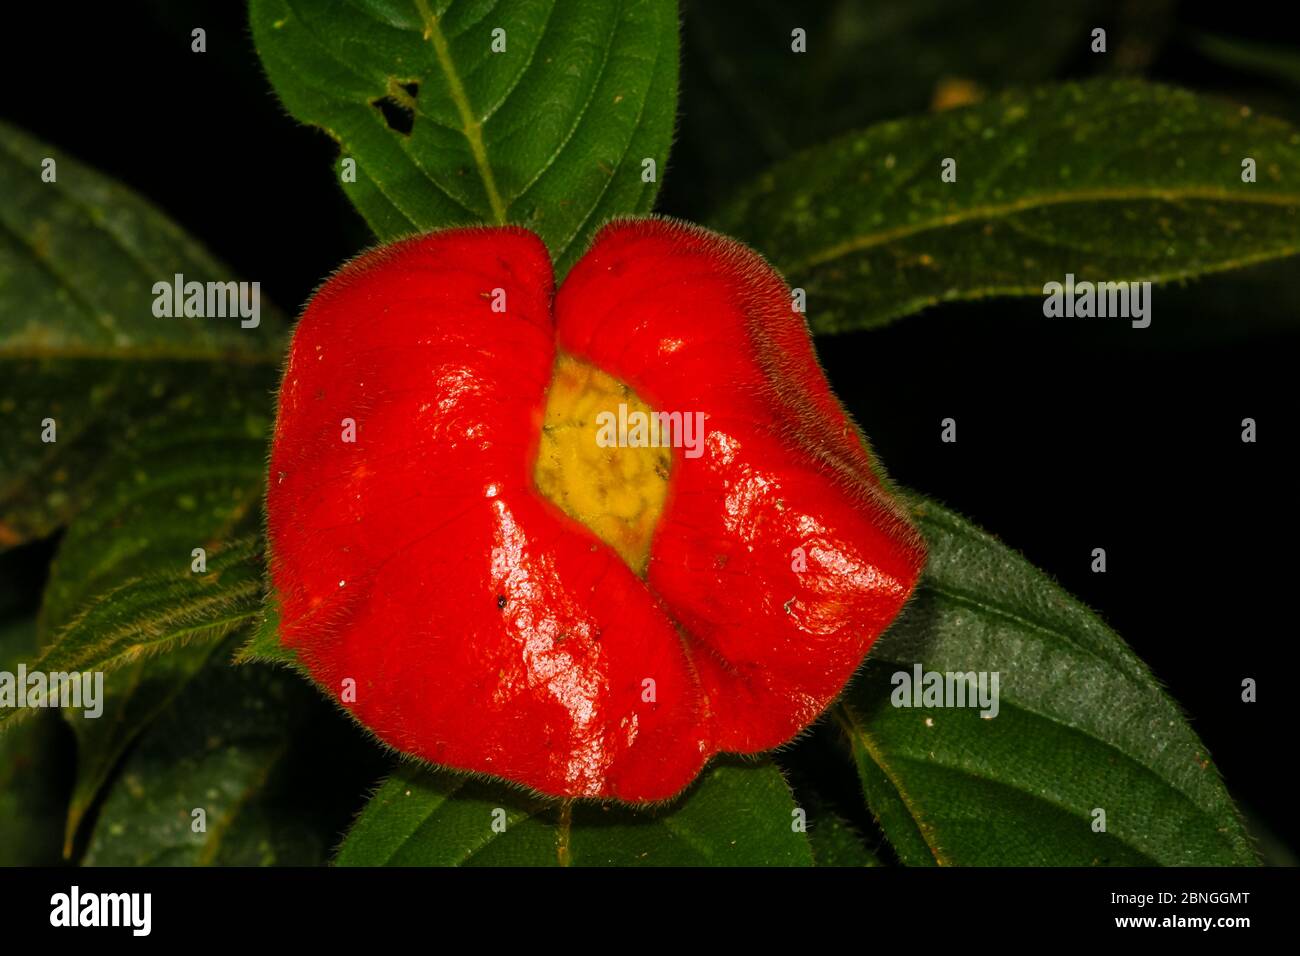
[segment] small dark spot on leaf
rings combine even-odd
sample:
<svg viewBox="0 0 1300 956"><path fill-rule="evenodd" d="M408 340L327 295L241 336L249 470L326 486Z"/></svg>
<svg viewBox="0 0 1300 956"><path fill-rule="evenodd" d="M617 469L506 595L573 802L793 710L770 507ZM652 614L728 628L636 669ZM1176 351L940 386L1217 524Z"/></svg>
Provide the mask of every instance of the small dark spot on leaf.
<svg viewBox="0 0 1300 956"><path fill-rule="evenodd" d="M505 609L507 602L507 598L503 595L498 595L496 600L498 609Z"/></svg>

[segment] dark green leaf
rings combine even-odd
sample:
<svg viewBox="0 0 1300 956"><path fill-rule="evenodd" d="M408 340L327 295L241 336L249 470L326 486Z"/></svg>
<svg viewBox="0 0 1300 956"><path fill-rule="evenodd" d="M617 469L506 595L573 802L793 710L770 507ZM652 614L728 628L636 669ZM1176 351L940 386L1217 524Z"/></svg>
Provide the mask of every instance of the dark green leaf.
<svg viewBox="0 0 1300 956"><path fill-rule="evenodd" d="M0 548L43 535L76 518L59 547L41 609L42 668L106 670L104 712L97 720L65 712L77 735L79 771L69 815L68 838L128 744L205 660L216 638L251 621L260 601L260 567L253 543L233 546L234 539L259 529L265 448L284 324L270 306L260 302L259 322L246 328L240 317L156 316L154 286L182 274L186 282L234 282L232 275L151 206L120 186L9 126L0 127L0 395ZM205 548L210 563L204 575L191 570L194 548ZM56 422L55 442L42 441L45 419ZM44 159L54 159L55 181L43 182Z"/></svg>
<svg viewBox="0 0 1300 956"><path fill-rule="evenodd" d="M183 698L174 700L145 731L107 792L83 860L88 865L307 865L323 863L353 807L338 811L328 793L341 787L360 792L338 748L341 737L356 737L356 732L303 682L285 671L258 666L232 667L226 658L233 645L227 641L186 688Z"/></svg>
<svg viewBox="0 0 1300 956"><path fill-rule="evenodd" d="M259 613L262 593L261 540L253 536L211 550L205 574L192 573L189 552L176 545L172 569L161 571L158 559L107 563L105 575L110 580L145 568L150 571L99 592L81 612L56 633L33 668L48 671L104 671L103 713L93 718L75 710L63 712L78 741L78 773L68 813L65 852L70 853L81 820L127 747L144 728L177 697L226 634L248 628ZM106 560L96 542L119 540L120 536L93 537L94 517L102 508L98 502L74 524L60 554ZM57 618L62 607L49 603L71 590L79 594L95 594L96 576L68 578L58 563L46 597L47 614ZM142 516L139 532L170 541L192 529L182 520L154 527ZM84 528L92 528L92 537L80 546L77 541Z"/></svg>
<svg viewBox="0 0 1300 956"><path fill-rule="evenodd" d="M906 864L1020 865L1244 865L1256 862L1236 811L1203 745L1147 669L1100 620L1006 547L935 503L913 498L914 515L930 547L929 564L913 601L873 650L837 713L851 739L868 801L901 860ZM979 707L894 707L895 673L912 674L917 663L927 672L999 674L999 709L995 717L981 718ZM1094 831L1097 809L1105 812L1105 832Z"/></svg>
<svg viewBox="0 0 1300 956"><path fill-rule="evenodd" d="M872 867L881 865L880 861L867 846L862 836L848 823L833 813L824 813L810 819L808 832L815 865L821 867Z"/></svg>
<svg viewBox="0 0 1300 956"><path fill-rule="evenodd" d="M165 652L139 659L105 676L103 714L95 720L78 711L64 711L64 719L74 733L77 745L76 776L65 819L63 853L66 858L72 858L83 821L123 756L145 728L174 701L182 696L189 683L217 650L218 645L207 640L178 645Z"/></svg>
<svg viewBox="0 0 1300 956"><path fill-rule="evenodd" d="M1300 253L1300 186L1284 172L1300 165L1300 132L1279 121L1255 116L1245 109L1178 90L1126 81L1107 81L1015 94L940 115L887 123L801 153L764 174L724 209L714 225L759 248L807 296L810 322L816 331L831 332L880 324L936 303L998 295L1042 295L1044 284L1073 274L1081 281L1165 281L1223 270ZM1256 159L1258 182L1241 182L1244 157ZM941 182L941 162L956 159L957 182Z"/></svg>
<svg viewBox="0 0 1300 956"><path fill-rule="evenodd" d="M261 541L248 537L214 552L204 574L191 573L188 560L180 562L182 570L175 573L158 573L131 579L102 593L53 637L31 668L46 671L110 671L150 654L169 650L176 644L204 640L213 641L250 623L256 617L261 605Z"/></svg>
<svg viewBox="0 0 1300 956"><path fill-rule="evenodd" d="M54 865L59 862L65 811L68 798L68 774L62 764L63 749L59 746L66 732L55 713L44 712L0 735L0 866ZM20 616L0 621L0 671L14 674L19 663L30 659L36 651L36 621L32 616Z"/></svg>
<svg viewBox="0 0 1300 956"><path fill-rule="evenodd" d="M1300 55L1293 47L1255 42L1234 37L1203 33L1194 37L1193 43L1197 50L1211 59L1236 69L1273 78L1300 90Z"/></svg>
<svg viewBox="0 0 1300 956"><path fill-rule="evenodd" d="M0 123L0 436L0 549L51 533L84 505L100 459L153 428L170 404L202 402L206 362L235 367L277 363L283 326L270 307L264 307L257 328L242 328L239 318L155 318L153 284L183 274L187 281L231 281L235 277L154 208L124 188L10 126ZM42 161L55 160L56 182L42 182ZM43 420L54 418L56 442L42 442Z"/></svg>
<svg viewBox="0 0 1300 956"><path fill-rule="evenodd" d="M236 656L237 663L244 663L252 661L290 666L309 677L295 652L281 644L279 636L280 610L278 602L273 594L267 597L251 638L239 650Z"/></svg>
<svg viewBox="0 0 1300 956"><path fill-rule="evenodd" d="M494 5L457 0L359 1L344 4L325 0L251 0L250 11L255 42L274 88L298 119L326 130L340 144L340 180L346 193L381 239L458 224L516 223L534 230L546 240L561 273L581 254L592 231L613 215L649 211L659 186L642 181L642 160L651 157L662 177L673 130L677 81L677 13L675 0L589 0L580 4L548 0L502 0ZM341 175L345 159L356 160L355 183ZM495 30L505 30L505 51L493 53Z"/></svg>
<svg viewBox="0 0 1300 956"><path fill-rule="evenodd" d="M613 805L579 802L562 805L533 798L500 785L404 764L375 794L342 845L336 862L340 865L798 865L812 863L807 838L793 828L796 807L784 779L772 764L716 764L684 795L666 807L640 811Z"/></svg>
<svg viewBox="0 0 1300 956"><path fill-rule="evenodd" d="M205 660L214 639L251 623L261 603L260 544L246 536L259 528L265 450L264 433L269 426L268 372L213 372L168 401L143 425L129 427L113 454L103 461L88 491L94 502L81 511L61 543L46 590L42 612L49 661L62 666L105 670L105 715L93 720L66 714L78 737L80 770L69 821L69 837L124 748ZM204 548L207 572L195 573L193 552Z"/></svg>
<svg viewBox="0 0 1300 956"><path fill-rule="evenodd" d="M150 572L107 588L53 636L42 654L29 662L29 669L50 672L104 672L102 713L88 717L84 711L63 710L78 742L78 773L68 812L65 852L69 852L82 818L131 740L171 702L211 654L216 642L228 633L248 627L259 612L262 592L260 539L246 538L212 551L205 575L192 573L188 553L179 547L174 569ZM103 557L92 542L78 546L76 539L83 528L94 528L93 516L101 509L98 501L70 531L63 553ZM159 566L148 561L108 564L107 577ZM46 613L58 620L62 607L50 601L70 587L56 591L53 584L46 594ZM72 579L90 590L77 592L94 594L95 575ZM186 531L184 523L149 532L163 536ZM26 712L0 710L0 722ZM60 582L62 573L56 564L54 580Z"/></svg>
<svg viewBox="0 0 1300 956"><path fill-rule="evenodd" d="M697 0L685 4L681 134L674 152L673 196L690 195L690 208L711 209L709 199L789 155L848 131L891 118L924 113L934 106L1053 78L1070 58L1087 52L1089 31L1110 4L1104 0L1000 0L998 16L990 16L986 0L821 0L813 4L794 4L784 0ZM796 27L806 30L807 54L793 53L791 32Z"/></svg>

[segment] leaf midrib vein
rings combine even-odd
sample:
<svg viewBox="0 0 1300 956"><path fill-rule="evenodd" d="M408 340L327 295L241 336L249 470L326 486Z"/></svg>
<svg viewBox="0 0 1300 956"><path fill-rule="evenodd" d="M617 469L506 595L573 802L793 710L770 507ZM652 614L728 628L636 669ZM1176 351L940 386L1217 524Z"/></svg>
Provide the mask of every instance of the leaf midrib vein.
<svg viewBox="0 0 1300 956"><path fill-rule="evenodd" d="M482 135L482 124L474 115L459 74L451 57L450 47L438 23L438 19L429 8L427 0L415 0L415 4L424 24L424 37L432 44L438 64L447 82L450 95L461 119L463 135L467 141L491 208L493 220L498 226L507 222L506 210L497 187Z"/></svg>
<svg viewBox="0 0 1300 956"><path fill-rule="evenodd" d="M1181 782L1168 777L1136 755L1082 727L1073 724L1021 702L1005 700L1002 707L1010 708L1073 733L1081 735L1116 755L1120 759L1152 777L1179 797L1198 815L1212 820L1217 801L1207 806ZM842 726L856 739L893 786L928 846L935 850L922 824L922 818L902 787L892 768L856 713L847 704L841 703L835 712ZM926 765L932 764L974 779L985 780L1023 793L1086 821L1087 817L1076 814L1072 809L1025 788L978 772L974 769L936 759L929 761L904 753L895 753L898 759ZM1139 849L1131 840L1121 838L1128 847Z"/></svg>
<svg viewBox="0 0 1300 956"><path fill-rule="evenodd" d="M307 39L325 56L365 83L374 79L355 72L352 64L337 52L323 39L313 23L295 9L292 0L284 0L286 7L303 25ZM399 147L402 157L450 203L473 218L479 218L479 214L467 206L436 179L412 155L403 136ZM423 231L422 219L407 211L380 179L369 172L365 164L358 167L358 172L374 185L378 195L400 216L408 222L413 233ZM337 90L328 85L317 84L304 76L297 79L303 88L323 97L336 100L346 106L358 106L353 101L339 98ZM323 119L304 117L304 121L309 122L323 130L338 144L343 156L355 152ZM371 107L360 106L377 129L389 129ZM416 111L417 115L436 121L420 110L417 102ZM290 56L285 61L290 66L299 65ZM453 127L437 123L452 132L457 132Z"/></svg>
<svg viewBox="0 0 1300 956"><path fill-rule="evenodd" d="M46 670L88 670L92 664L105 671L119 662L133 659L154 650L239 623L256 616L260 608L251 605L244 611L235 610L222 618L195 620L195 615L213 607L221 608L240 604L241 599L252 598L260 594L260 582L250 581L228 590L191 601L179 608L171 607L162 611L155 610L116 625L96 642L67 657L51 661L48 656L43 656L40 663ZM144 640L132 640L143 631L148 635ZM51 648L51 655L61 649L60 644Z"/></svg>
<svg viewBox="0 0 1300 956"><path fill-rule="evenodd" d="M42 255L33 240L4 218L0 216L0 229L9 234L22 248L26 249L32 261L54 281L55 288L66 290L71 298L91 320L93 324L111 337L116 332L111 324L106 321L102 312L89 298L81 288L48 257Z"/></svg>
<svg viewBox="0 0 1300 956"><path fill-rule="evenodd" d="M93 215L93 206L65 184L56 179L51 184L56 192L82 215L83 220L90 224L92 228L108 238L136 268L139 276L151 285L162 270L143 253L128 241L124 235L110 225L109 220ZM4 136L0 136L0 150L16 161L22 162L25 158L16 152ZM108 183L107 188L113 191L122 189L126 201L121 205L130 206L133 196L114 183ZM215 271L224 271L213 261L197 262L200 267ZM172 238L193 241L178 230L166 230L173 233ZM158 215L156 221L166 221L164 216Z"/></svg>
<svg viewBox="0 0 1300 956"><path fill-rule="evenodd" d="M1006 203L974 206L960 211L914 223L851 238L817 251L786 267L786 271L794 273L830 262L856 252L945 227L986 220L1002 219L1039 208L1093 202L1112 202L1153 200L1175 202L1187 200L1224 202L1300 208L1300 196L1281 193L1252 193L1228 190L1218 187L1196 187L1181 189L1150 189L1124 187L1120 188L1101 188L1068 192L1043 193Z"/></svg>
<svg viewBox="0 0 1300 956"><path fill-rule="evenodd" d="M860 744L868 757L880 770L894 790L916 828L917 833L938 865L951 865L952 861L945 859L937 846L932 840L913 801L891 767L886 762L877 744L867 731L860 718L846 702L840 702L835 709L835 715L848 734Z"/></svg>
<svg viewBox="0 0 1300 956"><path fill-rule="evenodd" d="M227 835L238 817L267 786L276 767L290 751L293 740L292 736L286 736L272 749L265 754L265 759L261 768L245 786L237 799L218 822L212 833L204 843L200 852L197 862L199 866L210 866L217 856Z"/></svg>
<svg viewBox="0 0 1300 956"><path fill-rule="evenodd" d="M1110 742L1080 728L1064 722L1053 716L1015 702L1007 701L1004 706L1081 735L1111 751L1124 761L1153 778L1181 799L1197 815L1213 822L1213 811L1199 803L1194 795L1141 760ZM1023 794L1086 823L1090 821L1090 817L1063 803L1036 792L1021 784L998 778L976 768L941 759L932 754L930 759L903 752L895 751L895 759L927 767L937 767L974 780L982 781ZM1147 855L1146 851L1129 838L1117 837L1127 846Z"/></svg>
<svg viewBox="0 0 1300 956"><path fill-rule="evenodd" d="M89 764L94 774L87 774L84 767L79 766L77 784L70 798L65 827L65 841L63 851L65 859L71 859L76 833L85 814L98 794L100 786L117 760L155 718L169 708L194 678L196 672L191 672L179 681L170 685L165 695L148 708L138 726L133 729L127 728L124 734L108 752L111 756L106 760L102 750L96 752L95 757L101 763ZM137 667L132 674L132 682L119 699L124 702L117 710L116 723L120 728L125 722L125 703L133 698L141 683L143 671ZM81 747L83 723L78 723L74 729ZM208 656L220 645L213 641L209 646Z"/></svg>

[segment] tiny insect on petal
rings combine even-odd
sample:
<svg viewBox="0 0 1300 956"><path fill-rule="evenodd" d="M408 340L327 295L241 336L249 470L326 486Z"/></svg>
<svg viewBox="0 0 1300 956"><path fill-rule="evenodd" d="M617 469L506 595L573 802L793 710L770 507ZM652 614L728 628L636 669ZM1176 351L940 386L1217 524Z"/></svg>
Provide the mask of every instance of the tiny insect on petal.
<svg viewBox="0 0 1300 956"><path fill-rule="evenodd" d="M752 251L706 230L648 218L607 225L556 294L548 254L537 237L517 227L449 230L389 245L345 265L313 298L298 325L282 383L268 494L272 579L282 607L282 637L325 689L355 677L356 696L342 704L390 746L434 763L503 777L547 794L652 801L676 795L719 751L758 752L788 741L830 703L907 600L924 563L924 546L878 479L865 444L828 387L784 282ZM356 423L350 442L340 438L343 419Z"/></svg>

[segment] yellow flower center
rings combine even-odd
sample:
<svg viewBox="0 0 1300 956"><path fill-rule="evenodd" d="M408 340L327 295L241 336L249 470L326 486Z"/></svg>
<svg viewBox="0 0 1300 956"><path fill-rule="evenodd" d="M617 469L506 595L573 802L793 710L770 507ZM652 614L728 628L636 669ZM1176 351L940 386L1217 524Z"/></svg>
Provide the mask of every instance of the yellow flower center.
<svg viewBox="0 0 1300 956"><path fill-rule="evenodd" d="M648 441L655 419L651 409L625 384L593 366L561 352L557 359L546 403L534 478L538 491L615 550L636 573L644 574L655 528L665 504L672 459L669 447L656 447ZM637 429L641 422L650 422L650 429Z"/></svg>

